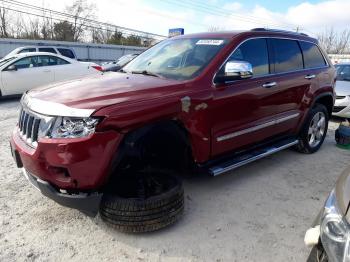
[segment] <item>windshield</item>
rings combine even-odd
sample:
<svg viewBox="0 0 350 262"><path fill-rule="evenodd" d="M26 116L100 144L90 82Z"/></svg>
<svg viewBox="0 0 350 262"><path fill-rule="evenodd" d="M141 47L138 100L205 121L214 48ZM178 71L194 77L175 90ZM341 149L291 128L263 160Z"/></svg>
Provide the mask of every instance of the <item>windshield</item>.
<svg viewBox="0 0 350 262"><path fill-rule="evenodd" d="M337 80L344 81L350 81L350 65L338 65L336 66L337 72Z"/></svg>
<svg viewBox="0 0 350 262"><path fill-rule="evenodd" d="M128 55L124 56L120 58L117 60L116 64L122 66L126 64L131 61L134 57L133 55Z"/></svg>
<svg viewBox="0 0 350 262"><path fill-rule="evenodd" d="M15 57L11 57L9 58L1 59L0 62L0 66L1 66L10 61L14 59L15 59Z"/></svg>
<svg viewBox="0 0 350 262"><path fill-rule="evenodd" d="M214 39L192 38L190 39L172 39L166 40L158 44L141 54L129 63L124 69L125 72L132 73L143 73L149 75L158 76L178 80L189 80L199 75L202 71L223 47L227 44L228 40L226 39Z"/></svg>

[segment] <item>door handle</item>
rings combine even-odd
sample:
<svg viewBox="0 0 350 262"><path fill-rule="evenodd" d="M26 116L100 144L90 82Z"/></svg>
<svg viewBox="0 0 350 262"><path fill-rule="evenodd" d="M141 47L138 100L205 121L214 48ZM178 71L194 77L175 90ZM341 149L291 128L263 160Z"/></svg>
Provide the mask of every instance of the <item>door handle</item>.
<svg viewBox="0 0 350 262"><path fill-rule="evenodd" d="M43 70L43 72L47 73L51 72L51 70Z"/></svg>
<svg viewBox="0 0 350 262"><path fill-rule="evenodd" d="M307 75L306 74L305 79L312 79L316 78L316 75L312 74L314 75Z"/></svg>
<svg viewBox="0 0 350 262"><path fill-rule="evenodd" d="M262 85L264 86L262 87L266 88L270 88L278 85L277 84L276 82L269 82Z"/></svg>

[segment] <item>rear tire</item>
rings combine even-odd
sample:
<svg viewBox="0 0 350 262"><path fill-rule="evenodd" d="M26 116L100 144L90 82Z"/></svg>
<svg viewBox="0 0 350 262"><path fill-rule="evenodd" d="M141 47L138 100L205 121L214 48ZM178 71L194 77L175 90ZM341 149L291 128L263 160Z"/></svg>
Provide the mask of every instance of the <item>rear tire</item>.
<svg viewBox="0 0 350 262"><path fill-rule="evenodd" d="M318 151L322 145L326 136L328 128L329 115L327 109L324 105L320 104L316 104L310 111L305 121L299 136L299 142L296 146L295 149L301 153L310 154L314 153Z"/></svg>
<svg viewBox="0 0 350 262"><path fill-rule="evenodd" d="M321 245L316 245L318 246L314 246L311 251L307 260L307 262L329 262L328 257L325 251Z"/></svg>
<svg viewBox="0 0 350 262"><path fill-rule="evenodd" d="M168 174L160 173L154 173L149 175L145 174L135 177L126 177L125 180L116 181L116 188L107 190L102 199L100 209L101 218L109 225L120 231L130 233L137 233L148 232L158 230L174 223L181 217L184 209L184 192L181 181L176 177ZM154 182L156 186L161 188L149 190L145 187ZM140 178L142 186L139 189L140 182ZM159 183L161 180L162 184Z"/></svg>

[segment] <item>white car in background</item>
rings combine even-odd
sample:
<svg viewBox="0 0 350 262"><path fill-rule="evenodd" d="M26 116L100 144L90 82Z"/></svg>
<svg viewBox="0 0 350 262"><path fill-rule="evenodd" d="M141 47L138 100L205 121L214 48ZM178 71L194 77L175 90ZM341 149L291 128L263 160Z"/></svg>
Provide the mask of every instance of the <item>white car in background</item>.
<svg viewBox="0 0 350 262"><path fill-rule="evenodd" d="M77 59L77 57L73 49L65 47L53 46L26 46L22 47L19 47L13 50L4 57L2 58L5 59L11 57L17 54L27 53L36 52L45 52L57 54L73 59Z"/></svg>
<svg viewBox="0 0 350 262"><path fill-rule="evenodd" d="M90 75L96 74L101 74L102 67L92 62L81 62L56 54L41 52L37 52L33 53L26 53L20 54L4 59L0 60L0 75L1 81L0 86L1 96L15 95L24 93L26 91L42 85L79 78Z"/></svg>
<svg viewBox="0 0 350 262"><path fill-rule="evenodd" d="M335 65L335 66L337 70L337 80L335 89L336 95L336 99L332 114L335 116L346 118L350 118L350 63L346 63L342 64L339 64Z"/></svg>

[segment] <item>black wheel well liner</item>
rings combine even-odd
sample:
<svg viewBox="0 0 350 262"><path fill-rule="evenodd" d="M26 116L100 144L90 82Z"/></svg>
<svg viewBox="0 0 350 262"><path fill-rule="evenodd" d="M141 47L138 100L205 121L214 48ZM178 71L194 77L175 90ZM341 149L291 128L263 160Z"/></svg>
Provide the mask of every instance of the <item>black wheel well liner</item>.
<svg viewBox="0 0 350 262"><path fill-rule="evenodd" d="M188 132L181 122L174 120L164 120L162 121L158 121L133 130L126 133L122 141L116 150L115 155L112 161L109 171L108 179L109 181L114 174L113 174L120 164L123 159L131 155L137 154L138 148L134 148L135 143L136 143L150 134L155 131L159 132L159 130L166 130L167 134L172 136L176 138L176 141L171 141L171 143L179 142L190 150L189 153L192 159L189 159L189 161L193 161L192 150L192 148Z"/></svg>
<svg viewBox="0 0 350 262"><path fill-rule="evenodd" d="M334 103L334 98L332 93L329 92L318 95L315 99L312 105L312 108L316 103L321 104L322 104L326 107L330 117L332 114Z"/></svg>

